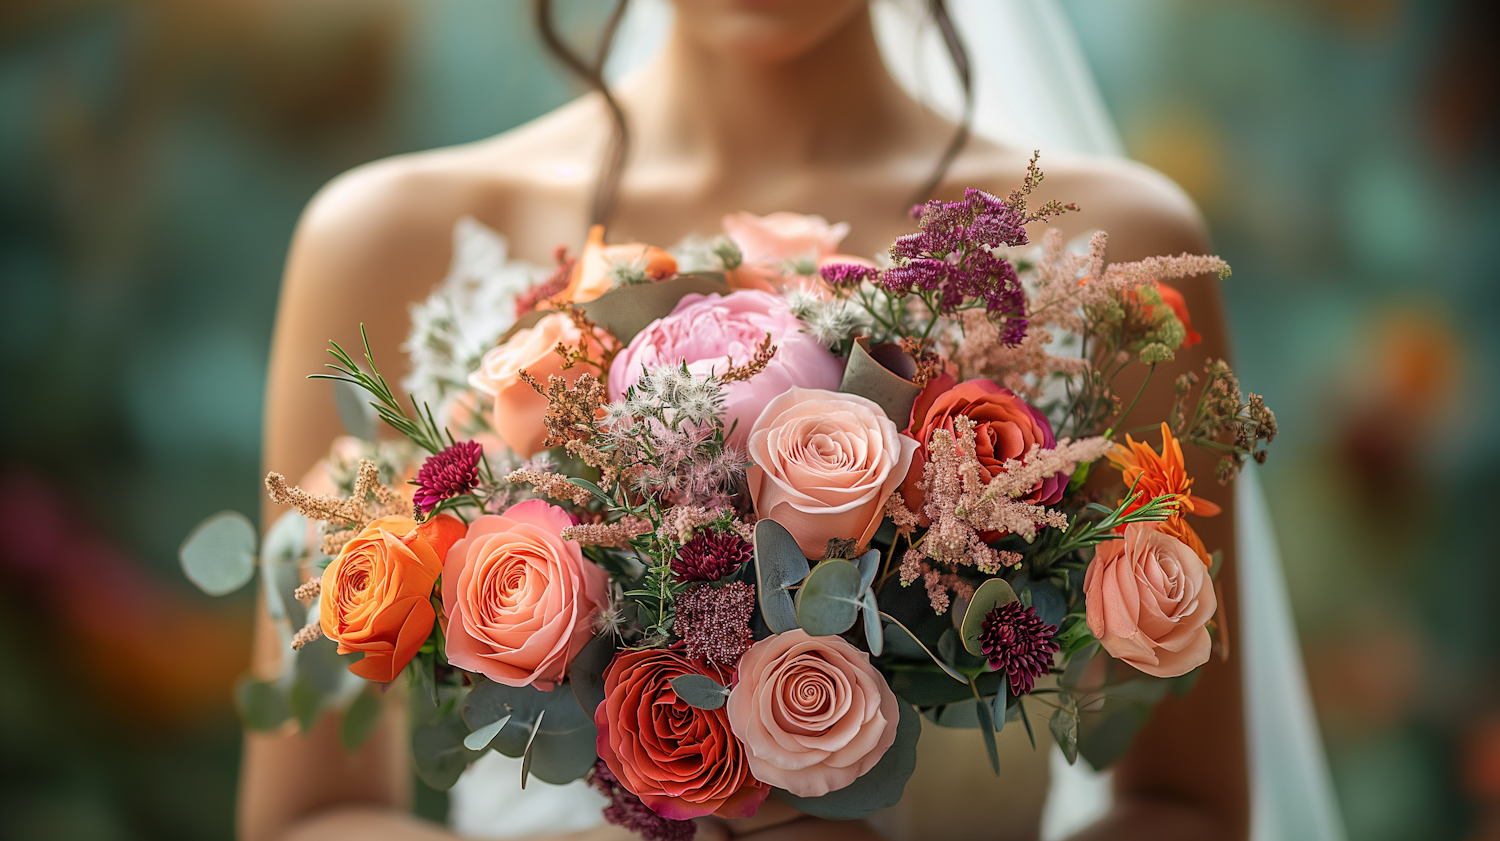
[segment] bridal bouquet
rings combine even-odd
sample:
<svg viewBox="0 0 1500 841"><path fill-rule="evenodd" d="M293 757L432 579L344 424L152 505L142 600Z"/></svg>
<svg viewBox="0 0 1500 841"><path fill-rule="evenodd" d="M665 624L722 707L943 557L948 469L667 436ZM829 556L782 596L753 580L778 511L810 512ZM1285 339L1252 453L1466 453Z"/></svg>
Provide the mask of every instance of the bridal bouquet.
<svg viewBox="0 0 1500 841"><path fill-rule="evenodd" d="M1026 203L1041 174L1033 161L1021 188L1004 199L980 191L914 208L917 226L876 262L837 253L847 227L792 214L726 216L723 236L666 250L639 244L607 245L596 227L581 254L522 289L500 253L487 272L456 274L414 312L410 408L397 398L366 349L363 365L335 344L331 369L350 435L298 487L270 473L270 498L294 509L271 529L262 553L266 601L295 655L281 679L244 683L239 702L249 725L268 729L342 708L345 742L355 746L374 723L378 687L408 673L419 710L412 743L419 774L443 788L488 749L524 759L519 774L558 784L584 778L610 798L606 817L654 838L690 837L694 816L749 817L771 794L813 815L850 819L896 803L913 768L921 724L978 729L997 774L996 732L1013 725L1034 737L1039 715L1066 756L1103 767L1122 755L1157 699L1185 690L1215 649L1218 557L1196 536L1191 519L1218 514L1184 470L1183 442L1214 450L1224 482L1276 435L1274 416L1220 361L1180 379L1169 418L1131 417L1136 401L1113 390L1118 373L1137 364L1149 371L1198 339L1173 279L1229 271L1219 258L1185 255L1107 266L1103 232L1074 252L1054 230L1032 247L1024 228L1073 208ZM183 545L188 573L216 593L248 581L255 541L244 518L219 514ZM401 437L377 441L367 405Z"/></svg>

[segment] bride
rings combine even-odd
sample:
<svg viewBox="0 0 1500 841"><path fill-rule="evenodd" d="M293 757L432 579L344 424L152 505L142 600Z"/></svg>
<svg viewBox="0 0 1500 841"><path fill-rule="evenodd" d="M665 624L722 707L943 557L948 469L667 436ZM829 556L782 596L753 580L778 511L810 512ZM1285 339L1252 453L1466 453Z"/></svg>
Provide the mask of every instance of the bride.
<svg viewBox="0 0 1500 841"><path fill-rule="evenodd" d="M449 266L455 222L467 216L506 236L518 259L546 266L555 243L578 247L590 223L605 223L613 240L667 243L714 231L727 212L792 210L850 223L844 253L874 254L913 226L906 212L916 200L957 197L969 186L1004 195L1018 184L1032 150L975 138L905 94L881 61L868 0L677 0L671 32L651 63L615 87L604 85L598 63L563 52L597 91L514 130L481 142L375 162L335 179L308 206L293 240L281 296L269 375L264 460L295 476L314 465L342 427L328 390L304 378L323 364L329 338L352 347L365 323L378 359L399 360L411 302L423 298ZM1211 660L1191 694L1164 702L1113 773L1113 806L1077 839L1232 839L1248 837L1250 805L1237 621L1234 610L1227 612L1228 656ZM248 734L238 814L244 839L439 839L452 835L408 816L411 775L400 689L387 693L382 724L360 752L346 755L330 716L307 735ZM1003 778L995 780L971 732L926 726L916 773L900 805L866 822L835 823L803 816L773 800L753 820L701 825L700 836L767 839L1037 838L1048 788L1048 745L1035 752L1014 727L1002 734ZM1044 151L1045 182L1037 199L1074 202L1083 209L1053 222L1070 238L1098 228L1110 231L1110 261L1208 250L1202 219L1186 196L1164 176L1122 160L1058 154ZM584 790L515 791L513 772L483 778L482 761L460 785L455 825L472 831L487 820L504 836L533 802L552 799L524 829L570 838L623 837L615 827L595 825L596 804ZM1205 276L1180 286L1205 342L1182 353L1145 393L1143 410L1166 416L1176 375L1228 354L1217 281ZM930 11L964 77L969 63L941 0L931 0ZM1210 546L1235 547L1234 516L1203 521L1201 535ZM262 615L255 662L270 670L282 653ZM1227 551L1221 604L1236 605L1236 556ZM1203 480L1203 496L1232 509L1235 491ZM1213 456L1191 452L1187 469L1205 479L1213 474ZM507 805L497 816L475 819L487 794ZM539 0L540 18L550 20L550 2ZM984 33L967 33L978 50ZM545 25L554 49L565 50Z"/></svg>

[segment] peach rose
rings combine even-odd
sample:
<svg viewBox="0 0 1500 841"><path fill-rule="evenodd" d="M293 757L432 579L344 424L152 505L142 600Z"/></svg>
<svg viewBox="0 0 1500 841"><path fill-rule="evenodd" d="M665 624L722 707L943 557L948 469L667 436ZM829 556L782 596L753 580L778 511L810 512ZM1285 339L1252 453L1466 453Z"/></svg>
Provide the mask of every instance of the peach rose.
<svg viewBox="0 0 1500 841"><path fill-rule="evenodd" d="M620 652L604 672L605 700L595 709L598 754L622 785L656 813L678 821L712 814L729 819L754 816L769 793L769 787L755 778L749 770L745 748L731 732L725 709L705 710L687 705L672 688L671 679L699 673L726 684L727 676L703 667L676 651L658 649Z"/></svg>
<svg viewBox="0 0 1500 841"><path fill-rule="evenodd" d="M560 538L561 530L576 523L563 509L535 499L516 504L500 515L481 516L468 527L467 536L453 544L443 568L443 601L447 656L451 664L509 686L535 685L546 690L563 680L574 657L593 635L592 618L607 601L607 573L583 558L578 543Z"/></svg>
<svg viewBox="0 0 1500 841"><path fill-rule="evenodd" d="M337 643L339 654L363 652L365 657L351 666L349 671L368 680L385 683L395 679L430 635L436 614L430 599L434 585L443 568L442 558L463 532L463 522L449 515L440 515L420 525L413 520L400 516L377 519L349 541L322 574L319 619L323 634Z"/></svg>
<svg viewBox="0 0 1500 841"><path fill-rule="evenodd" d="M722 222L724 231L740 250L745 264L772 265L801 260L815 264L819 259L835 253L839 244L849 231L847 223L831 225L822 216L777 212L761 217L745 211L724 216Z"/></svg>
<svg viewBox="0 0 1500 841"><path fill-rule="evenodd" d="M918 443L898 432L897 427L874 401L855 395L794 386L768 403L751 430L748 447L753 464L748 470L749 487L757 516L776 520L793 535L808 558L822 559L829 539L855 539L860 546L866 545L882 521L885 501L906 476Z"/></svg>
<svg viewBox="0 0 1500 841"><path fill-rule="evenodd" d="M638 267L651 280L660 280L677 273L677 259L662 249L640 243L605 245L603 241L604 229L602 225L593 225L590 230L586 243L567 286L559 297L573 303L583 303L599 297L613 288L614 280L611 273L617 266Z"/></svg>
<svg viewBox="0 0 1500 841"><path fill-rule="evenodd" d="M1128 525L1124 538L1100 543L1085 575L1086 619L1089 628L1109 654L1154 677L1167 678L1185 674L1208 660L1212 643L1206 626L1218 607L1209 569L1190 546L1145 522Z"/></svg>
<svg viewBox="0 0 1500 841"><path fill-rule="evenodd" d="M726 703L731 729L748 749L750 770L759 779L801 797L817 797L846 787L877 764L895 740L900 715L896 698L881 674L870 664L869 655L838 636L811 636L800 628L756 642L739 660L737 682Z"/></svg>
<svg viewBox="0 0 1500 841"><path fill-rule="evenodd" d="M550 375L565 376L571 384L583 371L582 366L566 371L562 367L562 359L554 350L559 342L576 346L586 336L567 315L555 313L543 318L530 328L519 330L509 340L486 353L478 370L470 374L469 382L472 387L493 400L492 426L507 446L519 455L529 457L542 449L546 434L542 421L547 405L545 398L520 378L520 374L524 369L545 386Z"/></svg>

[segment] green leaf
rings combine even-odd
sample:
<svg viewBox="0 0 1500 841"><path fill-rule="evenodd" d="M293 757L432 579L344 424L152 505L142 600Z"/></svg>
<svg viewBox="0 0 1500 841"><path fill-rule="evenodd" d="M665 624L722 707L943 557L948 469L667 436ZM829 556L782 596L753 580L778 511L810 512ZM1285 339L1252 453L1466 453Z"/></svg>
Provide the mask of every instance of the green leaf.
<svg viewBox="0 0 1500 841"><path fill-rule="evenodd" d="M610 329L621 344L627 344L650 323L671 313L682 297L688 294L727 294L730 290L722 273L714 272L683 273L674 278L653 283L628 286L613 289L579 306L593 321Z"/></svg>
<svg viewBox="0 0 1500 841"><path fill-rule="evenodd" d="M323 697L315 684L304 678L299 677L294 680L288 693L287 700L289 711L297 719L301 732L305 734L311 731L323 707Z"/></svg>
<svg viewBox="0 0 1500 841"><path fill-rule="evenodd" d="M262 576L262 588L269 614L283 637L283 646L289 646L291 635L307 623L306 608L293 594L301 582L300 561L309 554L307 546L308 519L293 509L279 517L268 532L261 547L260 559Z"/></svg>
<svg viewBox="0 0 1500 841"><path fill-rule="evenodd" d="M980 639L983 620L990 611L996 607L1018 600L1015 592L1004 579L994 578L986 581L976 590L964 615L960 629L963 647L970 653L977 656L983 655Z"/></svg>
<svg viewBox="0 0 1500 841"><path fill-rule="evenodd" d="M346 430L350 435L366 441L374 441L376 436L376 424L378 417L375 407L366 399L364 389L346 380L334 379L332 383L337 411Z"/></svg>
<svg viewBox="0 0 1500 841"><path fill-rule="evenodd" d="M1083 650L1077 652L1069 659L1059 682L1061 686L1071 689L1077 686L1082 678L1087 668L1100 649L1100 644L1096 641L1088 644Z"/></svg>
<svg viewBox="0 0 1500 841"><path fill-rule="evenodd" d="M248 729L256 731L269 731L280 727L291 716L285 693L275 683L259 680L248 679L240 681L235 694L236 705L243 725Z"/></svg>
<svg viewBox="0 0 1500 841"><path fill-rule="evenodd" d="M463 743L469 732L461 717L454 713L434 723L415 727L412 732L412 750L415 767L419 777L429 786L435 789L444 790L451 788L469 764L482 755L482 751L469 750Z"/></svg>
<svg viewBox="0 0 1500 841"><path fill-rule="evenodd" d="M952 679L962 684L968 684L968 678L932 653L911 631L890 615L883 612L879 615L893 627L899 630L899 636L917 646Z"/></svg>
<svg viewBox="0 0 1500 841"><path fill-rule="evenodd" d="M469 693L462 706L462 717L471 732L508 715L513 716L516 724L528 731L545 713L546 722L542 732L551 733L564 733L588 726L593 726L592 717L586 716L573 691L571 684L563 684L550 691L543 691L530 686L514 687L482 679ZM497 749L504 753L505 749L497 743ZM516 728L506 728L506 734Z"/></svg>
<svg viewBox="0 0 1500 841"><path fill-rule="evenodd" d="M995 731L1002 732L1008 713L1008 702L1009 690L1008 681L1003 674L997 692L993 697L991 713Z"/></svg>
<svg viewBox="0 0 1500 841"><path fill-rule="evenodd" d="M1038 617L1045 623L1059 628L1067 612L1066 600L1056 586L1049 581L1036 581L1030 583L1029 588L1031 593L1032 605L1036 610Z"/></svg>
<svg viewBox="0 0 1500 841"><path fill-rule="evenodd" d="M996 730L992 716L991 704L987 703L981 698L975 698L973 702L974 709L992 769L997 778L1000 774L1000 767L997 742L995 734Z"/></svg>
<svg viewBox="0 0 1500 841"><path fill-rule="evenodd" d="M223 596L235 591L248 582L254 573L256 553L256 530L244 515L234 511L222 511L207 518L197 525L182 544L179 551L179 559L186 577L207 594L215 596Z"/></svg>
<svg viewBox="0 0 1500 841"><path fill-rule="evenodd" d="M603 702L605 695L603 674L615 655L614 637L604 633L584 645L572 662L569 672L569 682L580 707L588 718L592 719L599 704Z"/></svg>
<svg viewBox="0 0 1500 841"><path fill-rule="evenodd" d="M601 488L597 485L589 480L577 477L569 477L566 481L589 492L606 506L612 506L614 503L613 499Z"/></svg>
<svg viewBox="0 0 1500 841"><path fill-rule="evenodd" d="M773 790L777 797L807 814L834 820L842 820L862 818L880 809L895 805L900 800L906 784L916 766L917 741L921 731L920 717L910 705L898 699L899 719L895 741L874 767L846 787L815 798L798 797L780 789Z"/></svg>
<svg viewBox="0 0 1500 841"><path fill-rule="evenodd" d="M1061 748L1064 755L1070 765L1075 763L1078 755L1078 739L1079 719L1075 712L1066 708L1060 708L1053 713L1049 721L1049 728L1057 745Z"/></svg>
<svg viewBox="0 0 1500 841"><path fill-rule="evenodd" d="M754 539L754 551L757 581L756 594L763 619L773 633L783 633L798 628L796 607L787 588L800 582L809 575L809 563L793 537L782 525L771 519L761 519L755 524Z"/></svg>
<svg viewBox="0 0 1500 841"><path fill-rule="evenodd" d="M522 757L520 787L524 792L529 777L535 743L545 717L546 709L540 712L537 719L533 724Z"/></svg>
<svg viewBox="0 0 1500 841"><path fill-rule="evenodd" d="M530 774L548 783L562 785L584 777L593 767L597 758L598 729L591 725L564 733L538 733L533 748Z"/></svg>
<svg viewBox="0 0 1500 841"><path fill-rule="evenodd" d="M369 690L358 694L345 712L341 725L341 741L346 751L352 752L358 750L373 732L382 712L382 705L379 698Z"/></svg>
<svg viewBox="0 0 1500 841"><path fill-rule="evenodd" d="M900 428L905 428L910 421L913 406L922 389L910 380L916 372L915 362L898 345L886 344L871 348L868 339L861 337L852 347L838 391L864 397L878 404L889 418Z"/></svg>
<svg viewBox="0 0 1500 841"><path fill-rule="evenodd" d="M729 689L704 675L696 674L686 674L673 678L670 682L673 690L681 700L693 707L706 710L720 709L726 703L729 693Z"/></svg>
<svg viewBox="0 0 1500 841"><path fill-rule="evenodd" d="M877 549L870 549L854 561L860 572L859 592L864 592L869 589L879 568L881 556L881 552Z"/></svg>
<svg viewBox="0 0 1500 841"><path fill-rule="evenodd" d="M862 599L862 607L866 642L872 657L880 657L883 652L884 635L880 621L877 602L873 592L867 588Z"/></svg>
<svg viewBox="0 0 1500 841"><path fill-rule="evenodd" d="M821 561L806 577L797 593L794 606L798 625L813 636L827 636L840 634L852 627L858 617L861 573L854 564L841 558Z"/></svg>
<svg viewBox="0 0 1500 841"><path fill-rule="evenodd" d="M500 731L511 719L511 715L507 715L470 733L463 741L465 748L475 751L485 751Z"/></svg>

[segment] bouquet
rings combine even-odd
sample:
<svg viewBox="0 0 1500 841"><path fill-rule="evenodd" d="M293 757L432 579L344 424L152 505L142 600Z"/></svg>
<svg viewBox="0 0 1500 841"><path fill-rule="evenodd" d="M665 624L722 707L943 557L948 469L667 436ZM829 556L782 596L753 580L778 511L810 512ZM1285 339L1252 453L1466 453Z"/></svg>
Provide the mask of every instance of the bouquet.
<svg viewBox="0 0 1500 841"><path fill-rule="evenodd" d="M547 276L519 278L500 252L486 272L457 273L414 311L410 407L399 400L365 347L363 364L335 344L331 374L350 435L298 486L273 472L265 480L272 499L293 509L273 526L260 553L266 601L294 655L279 679L243 682L238 701L248 726L274 729L339 708L349 747L369 733L379 706L372 688L408 674L416 704L412 748L421 778L442 789L487 750L524 758L519 774L558 784L584 778L610 798L605 817L654 838L690 837L694 816L749 817L771 795L825 818L856 818L897 802L913 769L921 723L978 729L998 775L997 731L1045 725L1068 759L1106 766L1124 753L1155 701L1186 690L1215 649L1218 558L1194 532L1193 518L1218 514L1184 470L1183 443L1219 453L1218 481L1227 482L1248 458L1262 462L1277 425L1258 395L1245 395L1223 361L1180 378L1169 417L1142 419L1112 385L1127 366L1155 367L1199 340L1173 279L1229 271L1219 258L1185 255L1106 265L1104 232L1072 251L1054 230L1033 246L1025 229L1075 207L1026 203L1042 175L1033 159L1020 188L1003 199L978 190L914 208L916 228L875 261L837 253L847 227L792 214L726 216L723 236L666 250L641 244L605 245L602 228ZM255 535L243 517L224 513L200 525L181 552L189 575L212 592L229 592L252 576ZM400 436L376 439L377 418Z"/></svg>

